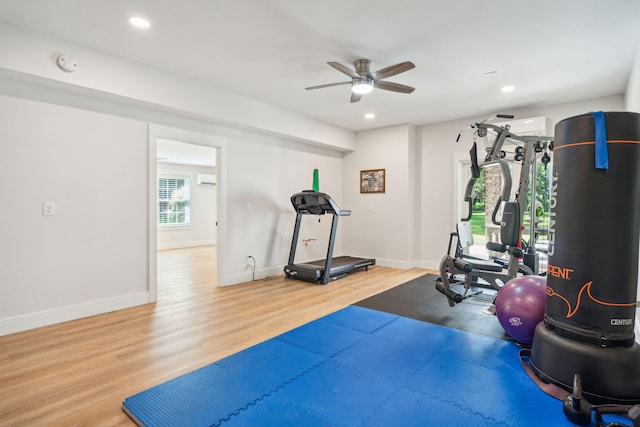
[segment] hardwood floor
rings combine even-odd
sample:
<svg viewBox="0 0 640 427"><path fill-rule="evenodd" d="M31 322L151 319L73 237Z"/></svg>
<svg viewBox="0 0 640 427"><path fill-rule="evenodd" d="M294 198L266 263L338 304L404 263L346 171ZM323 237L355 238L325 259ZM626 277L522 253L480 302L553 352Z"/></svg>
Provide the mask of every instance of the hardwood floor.
<svg viewBox="0 0 640 427"><path fill-rule="evenodd" d="M203 366L368 297L429 272L420 268L407 271L375 266L367 272L352 273L347 278L322 286L281 277L270 280L261 280L224 288L216 288L215 247L199 247L158 252L158 303L151 304L0 337L0 426L135 426L120 407L124 398L162 382Z"/></svg>

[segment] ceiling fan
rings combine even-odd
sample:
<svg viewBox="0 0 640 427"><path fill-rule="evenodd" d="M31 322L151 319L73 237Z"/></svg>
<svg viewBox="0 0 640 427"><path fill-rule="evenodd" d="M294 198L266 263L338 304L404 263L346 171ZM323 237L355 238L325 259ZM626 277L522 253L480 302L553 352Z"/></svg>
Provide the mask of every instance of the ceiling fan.
<svg viewBox="0 0 640 427"><path fill-rule="evenodd" d="M306 88L310 90L350 84L352 89L351 100L352 103L357 102L361 99L363 95L372 91L374 87L380 89L403 93L412 93L416 88L396 83L381 81L384 79L412 69L416 66L410 61L403 62L379 70L375 72L370 72L370 67L371 61L364 59L359 59L354 62L355 71L337 62L328 62L329 65L351 78L351 82L343 82L320 85Z"/></svg>

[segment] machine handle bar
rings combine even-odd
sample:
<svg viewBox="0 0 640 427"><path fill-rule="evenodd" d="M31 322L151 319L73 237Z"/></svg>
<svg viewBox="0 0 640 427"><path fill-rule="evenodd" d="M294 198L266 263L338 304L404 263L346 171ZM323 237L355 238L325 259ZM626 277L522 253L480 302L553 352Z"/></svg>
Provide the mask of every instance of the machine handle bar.
<svg viewBox="0 0 640 427"><path fill-rule="evenodd" d="M445 289L442 283L438 282L437 284L436 282L436 289L441 293L447 297L447 298L455 303L459 303L462 302L463 298L460 294L450 289L448 290Z"/></svg>
<svg viewBox="0 0 640 427"><path fill-rule="evenodd" d="M457 259L456 258L453 262L456 269L460 270L465 273L470 273L473 269L472 265L461 260Z"/></svg>

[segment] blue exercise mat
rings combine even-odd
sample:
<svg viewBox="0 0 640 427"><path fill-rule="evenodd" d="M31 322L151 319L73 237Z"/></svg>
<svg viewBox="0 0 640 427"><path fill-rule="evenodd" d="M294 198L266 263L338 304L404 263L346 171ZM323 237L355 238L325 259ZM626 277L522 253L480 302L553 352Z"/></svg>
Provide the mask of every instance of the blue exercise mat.
<svg viewBox="0 0 640 427"><path fill-rule="evenodd" d="M472 426L573 426L563 415L561 403L538 389L521 367L517 347L512 343L360 307L351 306L197 370L161 384L125 399L122 407L137 424L145 426Z"/></svg>

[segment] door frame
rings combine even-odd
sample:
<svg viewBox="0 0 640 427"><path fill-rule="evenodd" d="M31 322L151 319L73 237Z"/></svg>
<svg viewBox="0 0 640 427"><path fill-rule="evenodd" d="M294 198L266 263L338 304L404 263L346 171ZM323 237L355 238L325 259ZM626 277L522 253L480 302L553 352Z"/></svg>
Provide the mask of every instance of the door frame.
<svg viewBox="0 0 640 427"><path fill-rule="evenodd" d="M174 140L196 145L211 147L216 149L216 168L217 204L216 249L217 278L216 282L220 287L221 277L225 277L224 265L221 261L226 243L226 205L227 196L226 191L226 171L227 139L224 137L154 124L148 124L148 194L148 221L147 238L148 242L147 255L147 270L149 298L150 303L157 302L157 188L157 139L164 139Z"/></svg>

